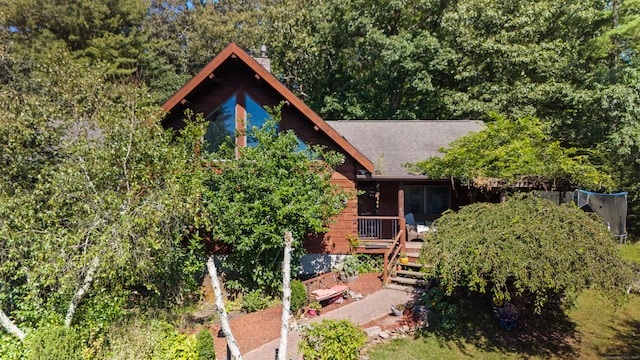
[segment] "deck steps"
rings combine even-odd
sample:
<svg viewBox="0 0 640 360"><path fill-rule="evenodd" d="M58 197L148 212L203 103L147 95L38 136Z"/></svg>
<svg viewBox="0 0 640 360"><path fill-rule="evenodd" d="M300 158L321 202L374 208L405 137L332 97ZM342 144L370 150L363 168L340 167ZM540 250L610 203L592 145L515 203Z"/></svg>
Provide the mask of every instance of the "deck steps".
<svg viewBox="0 0 640 360"><path fill-rule="evenodd" d="M413 278L419 278L423 277L423 275L420 271L406 270L398 270L396 271L397 275L402 275L406 277Z"/></svg>
<svg viewBox="0 0 640 360"><path fill-rule="evenodd" d="M419 288L414 286L407 285L403 285L396 283L391 283L391 282L387 284L386 283L385 288L393 290L405 292L411 294L420 294L424 292L423 288Z"/></svg>
<svg viewBox="0 0 640 360"><path fill-rule="evenodd" d="M399 262L396 264L388 283L385 287L390 288L399 287L400 291L417 292L424 291L429 284L429 280L425 279L425 275L422 270L431 266L430 264L423 264L416 262L418 261L417 257L412 257L408 252L407 254L410 260L409 262L404 264ZM407 288L412 289L414 290L407 290Z"/></svg>
<svg viewBox="0 0 640 360"><path fill-rule="evenodd" d="M427 282L426 280L413 278L401 277L391 277L390 279L393 283L397 283L407 285L415 286L417 287L426 286Z"/></svg>

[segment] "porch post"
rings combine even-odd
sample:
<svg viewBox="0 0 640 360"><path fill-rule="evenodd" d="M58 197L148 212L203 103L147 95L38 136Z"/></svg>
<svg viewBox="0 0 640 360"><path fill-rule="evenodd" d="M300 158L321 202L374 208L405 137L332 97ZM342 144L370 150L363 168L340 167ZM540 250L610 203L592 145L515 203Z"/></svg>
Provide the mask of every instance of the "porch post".
<svg viewBox="0 0 640 360"><path fill-rule="evenodd" d="M400 240L400 244L401 252L404 252L407 238L406 221L404 211L404 182L400 180L398 191L398 211L400 230L402 230L402 234Z"/></svg>

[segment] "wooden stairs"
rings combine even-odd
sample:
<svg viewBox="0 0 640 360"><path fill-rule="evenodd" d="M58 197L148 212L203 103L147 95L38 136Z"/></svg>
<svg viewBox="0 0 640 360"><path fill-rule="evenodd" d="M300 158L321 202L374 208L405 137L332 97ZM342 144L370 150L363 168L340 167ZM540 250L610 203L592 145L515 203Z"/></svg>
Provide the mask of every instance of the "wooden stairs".
<svg viewBox="0 0 640 360"><path fill-rule="evenodd" d="M414 293L423 291L429 284L429 280L425 278L422 269L431 265L418 263L419 256L422 242L406 242L405 249L409 259L409 263L401 264L399 261L395 264L388 282L385 286L387 288Z"/></svg>

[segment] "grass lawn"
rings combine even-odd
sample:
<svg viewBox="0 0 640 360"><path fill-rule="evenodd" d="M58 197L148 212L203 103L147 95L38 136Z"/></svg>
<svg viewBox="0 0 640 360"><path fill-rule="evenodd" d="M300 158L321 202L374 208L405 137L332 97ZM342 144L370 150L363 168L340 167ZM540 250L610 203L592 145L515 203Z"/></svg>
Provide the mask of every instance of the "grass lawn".
<svg viewBox="0 0 640 360"><path fill-rule="evenodd" d="M518 327L508 331L499 325L491 311L490 300L482 296L471 297L462 300L459 307L460 319L454 330L434 332L415 338L394 340L388 343L371 348L366 354L373 360L450 359L555 359L640 359L640 294L631 294L625 303L616 308L610 301L594 291L588 289L576 298L574 307L565 312L544 313L540 316L529 315L521 321ZM621 255L626 259L640 264L640 244L621 245Z"/></svg>

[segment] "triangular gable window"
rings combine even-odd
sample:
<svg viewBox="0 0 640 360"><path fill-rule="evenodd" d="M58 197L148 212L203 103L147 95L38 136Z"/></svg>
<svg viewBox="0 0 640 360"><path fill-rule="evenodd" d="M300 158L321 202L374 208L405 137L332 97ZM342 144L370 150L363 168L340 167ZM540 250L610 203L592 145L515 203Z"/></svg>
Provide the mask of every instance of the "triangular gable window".
<svg viewBox="0 0 640 360"><path fill-rule="evenodd" d="M250 136L241 136L237 144L235 141L235 130L242 130L245 125L247 130L254 126L260 128L271 118L267 111L256 101L250 96L246 94L242 97L243 103L239 104L237 100L239 97L235 94L205 118L210 122L205 135L205 139L207 143L208 150L214 152L219 151L222 145L226 144L225 148L230 149L234 149L236 145L257 146L257 139ZM306 151L309 147L298 138L298 151ZM219 154L225 159L230 159L234 157L233 151L229 151L229 153ZM238 107L246 111L237 111Z"/></svg>

